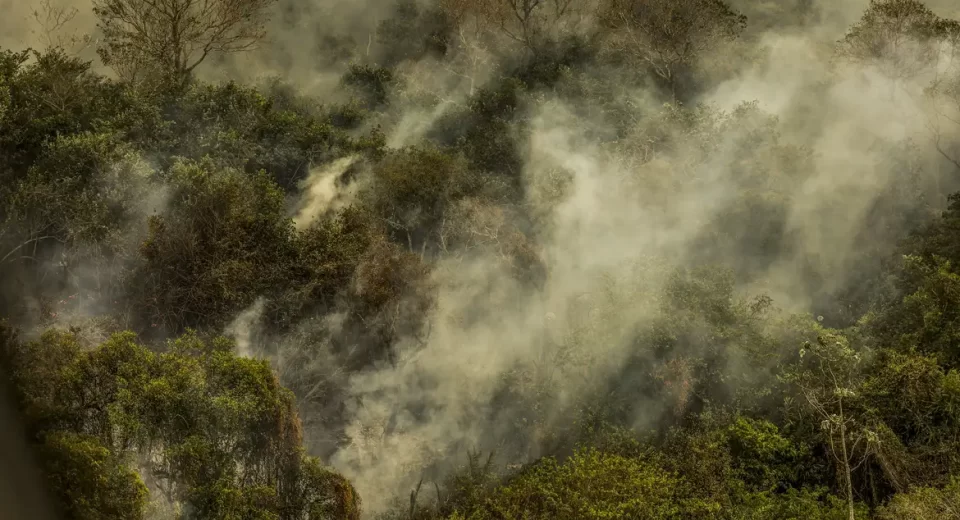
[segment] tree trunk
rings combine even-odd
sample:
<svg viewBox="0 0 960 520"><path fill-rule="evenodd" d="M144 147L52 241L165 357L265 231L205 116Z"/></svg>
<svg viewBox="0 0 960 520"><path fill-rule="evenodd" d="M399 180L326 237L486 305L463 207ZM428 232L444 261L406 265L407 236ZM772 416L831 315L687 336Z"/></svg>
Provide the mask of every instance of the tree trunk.
<svg viewBox="0 0 960 520"><path fill-rule="evenodd" d="M855 520L854 501L852 487L852 477L847 449L846 443L845 424L841 422L840 432L841 436L842 462L843 461L848 507L849 520ZM845 420L844 419L841 411L841 421Z"/></svg>

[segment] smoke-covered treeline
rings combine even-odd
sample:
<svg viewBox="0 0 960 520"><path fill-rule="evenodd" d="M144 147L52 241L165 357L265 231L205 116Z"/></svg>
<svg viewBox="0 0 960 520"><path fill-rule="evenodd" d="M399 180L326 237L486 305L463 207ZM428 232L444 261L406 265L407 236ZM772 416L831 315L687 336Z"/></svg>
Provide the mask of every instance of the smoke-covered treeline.
<svg viewBox="0 0 960 520"><path fill-rule="evenodd" d="M358 3L280 0L46 0L1 5L11 21L0 24L0 362L52 500L65 518L356 518L441 519L606 518L827 519L960 518L960 245L960 9L950 2L903 0L372 0Z"/></svg>

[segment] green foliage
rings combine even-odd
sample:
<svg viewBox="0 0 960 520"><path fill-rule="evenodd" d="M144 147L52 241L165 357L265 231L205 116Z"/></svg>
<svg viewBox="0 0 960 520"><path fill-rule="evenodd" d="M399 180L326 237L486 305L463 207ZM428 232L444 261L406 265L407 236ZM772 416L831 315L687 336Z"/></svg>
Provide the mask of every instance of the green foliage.
<svg viewBox="0 0 960 520"><path fill-rule="evenodd" d="M0 51L0 82L7 93L3 121L4 132L0 132L0 148L5 151L0 161L0 177L5 184L22 175L37 160L47 142L61 136L90 131L94 132L126 129L138 125L148 124L149 114L134 102L133 96L120 85L106 81L102 76L92 73L90 63L68 56L60 49L53 49L43 53Z"/></svg>
<svg viewBox="0 0 960 520"><path fill-rule="evenodd" d="M82 133L57 137L45 144L38 159L19 180L0 187L3 202L0 206L0 265L11 274L11 279L3 285L5 293L0 307L14 315L20 311L25 293L37 299L58 299L62 305L49 312L55 315L97 298L106 299L115 296L119 288L116 272L124 265L132 252L132 223L143 217L152 198L149 190L156 187L152 173L140 156L114 134ZM55 272L40 276L44 265L58 265ZM14 277L19 278L19 284L12 283Z"/></svg>
<svg viewBox="0 0 960 520"><path fill-rule="evenodd" d="M583 449L562 463L550 458L544 459L527 468L496 491L480 511L463 514L467 518L581 519L622 518L652 519L684 518L685 508L676 501L678 481L675 476L653 463L603 453L590 449Z"/></svg>
<svg viewBox="0 0 960 520"><path fill-rule="evenodd" d="M248 175L234 169L219 168L208 160L199 163L180 161L170 171L171 202L165 212L150 219L148 236L139 249L144 262L130 278L130 293L139 315L144 317L143 329L156 328L175 333L190 327L200 327L223 322L253 302L257 297L283 284L286 268L296 255L292 222L284 216L283 194L266 174Z"/></svg>
<svg viewBox="0 0 960 520"><path fill-rule="evenodd" d="M326 468L314 457L304 457L301 470L302 474L296 496L308 519L313 520L339 519L350 520L359 520L361 514L360 505L360 498L349 481L342 476Z"/></svg>
<svg viewBox="0 0 960 520"><path fill-rule="evenodd" d="M905 256L904 261L904 276L912 286L904 296L901 304L893 307L874 325L884 332L884 336L900 349L918 348L923 352L938 356L938 361L949 367L960 367L960 359L956 355L956 347L960 333L954 308L960 286L960 276L954 273L949 261L937 256L928 260L919 256Z"/></svg>
<svg viewBox="0 0 960 520"><path fill-rule="evenodd" d="M901 350L917 349L922 352L937 356L938 362L949 368L960 367L960 358L956 357L957 319L953 311L956 297L957 278L953 265L960 260L960 251L956 231L960 209L960 197L950 196L950 205L939 220L930 223L909 238L904 248L905 255L894 272L896 276L895 288L885 305L869 323L872 333L886 343Z"/></svg>
<svg viewBox="0 0 960 520"><path fill-rule="evenodd" d="M419 251L429 246L437 248L441 223L455 202L469 195L497 196L495 183L474 174L469 170L466 162L461 156L449 154L435 148L407 148L387 154L375 167L373 186L365 193L364 201L373 213L386 224L387 231L395 241L406 244L410 251Z"/></svg>
<svg viewBox="0 0 960 520"><path fill-rule="evenodd" d="M935 357L914 351L902 352L887 350L879 355L873 371L865 386L866 396L876 409L876 413L892 431L900 442L883 447L887 470L892 480L899 484L904 481L931 483L943 482L959 469L960 463L956 455L958 447L955 433L960 425L960 377L956 370L947 371L937 363Z"/></svg>
<svg viewBox="0 0 960 520"><path fill-rule="evenodd" d="M352 65L342 80L345 85L355 88L359 94L365 106L369 108L376 108L387 103L389 90L394 80L393 74L390 69L360 65Z"/></svg>
<svg viewBox="0 0 960 520"><path fill-rule="evenodd" d="M313 165L323 163L355 148L347 136L335 129L321 107L306 103L277 87L267 91L232 83L218 85L194 84L184 95L173 100L168 121L154 146L167 154L199 160L209 155L226 165L252 173L265 169L283 188L293 190Z"/></svg>
<svg viewBox="0 0 960 520"><path fill-rule="evenodd" d="M629 66L646 69L659 80L675 101L689 99L691 92L691 78L696 60L711 48L737 38L746 26L747 19L722 0L615 0L603 4L598 16L606 30L604 49Z"/></svg>
<svg viewBox="0 0 960 520"><path fill-rule="evenodd" d="M142 519L146 508L147 489L137 473L128 468L106 447L101 444L95 437L68 432L55 432L47 435L43 443L37 449L38 458L55 499L64 512L64 518L75 520Z"/></svg>
<svg viewBox="0 0 960 520"><path fill-rule="evenodd" d="M444 144L452 144L462 151L470 162L472 168L478 171L493 172L512 178L519 175L522 163L516 144L513 122L517 120L522 113L522 101L526 87L518 78L507 78L491 86L479 89L469 100L467 106L462 109L444 116L435 126L432 133L436 140Z"/></svg>
<svg viewBox="0 0 960 520"><path fill-rule="evenodd" d="M845 503L836 497L828 494L823 490L815 490L790 488L785 493L777 494L766 492L752 494L746 497L743 505L737 507L729 517L740 520L849 520L848 511ZM861 503L856 509L856 517L865 518L868 513L868 508Z"/></svg>
<svg viewBox="0 0 960 520"><path fill-rule="evenodd" d="M792 489L791 484L798 481L800 476L799 464L803 458L810 456L809 450L797 445L790 439L784 436L774 424L765 420L758 420L740 416L729 428L729 441L736 476L752 489L770 491L782 489Z"/></svg>
<svg viewBox="0 0 960 520"><path fill-rule="evenodd" d="M880 520L889 520L907 518L914 520L953 519L960 518L960 481L953 479L947 487L941 488L921 487L913 489L909 492L895 495L889 503L879 509L877 517Z"/></svg>
<svg viewBox="0 0 960 520"><path fill-rule="evenodd" d="M17 186L9 201L8 216L22 229L30 229L35 236L48 235L72 248L84 245L117 250L120 232L139 212L135 202L145 198L151 173L135 152L119 143L113 135L84 133L56 138L45 146L42 154Z"/></svg>
<svg viewBox="0 0 960 520"><path fill-rule="evenodd" d="M171 342L167 353L156 354L137 344L133 333L119 334L93 349L82 349L73 333L49 331L37 342L9 345L7 363L27 422L29 436L37 442L42 466L50 478L51 486L73 518L131 518L143 516L148 489L171 503L183 503L190 514L205 518L358 518L359 500L349 484L302 453L300 425L291 393L282 387L267 362L236 357L232 352L234 345L221 337L207 342L192 333ZM146 485L129 466L137 460Z"/></svg>
<svg viewBox="0 0 960 520"><path fill-rule="evenodd" d="M358 268L367 257L367 252L379 237L372 229L369 215L362 210L351 208L329 219L324 219L294 235L293 242L295 257L285 275L287 289L272 301L268 310L269 319L281 329L294 325L311 311L329 306L341 295L344 287L349 287Z"/></svg>

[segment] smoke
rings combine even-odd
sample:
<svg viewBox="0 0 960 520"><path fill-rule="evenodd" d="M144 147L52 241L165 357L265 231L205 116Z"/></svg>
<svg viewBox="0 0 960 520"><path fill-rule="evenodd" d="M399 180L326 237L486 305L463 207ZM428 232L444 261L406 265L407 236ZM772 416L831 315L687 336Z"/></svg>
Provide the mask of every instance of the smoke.
<svg viewBox="0 0 960 520"><path fill-rule="evenodd" d="M18 51L29 47L39 51L53 47L59 47L67 53L98 64L95 51L99 36L92 0L36 0L27 2L15 0L0 0L0 12L4 13L0 23L0 48Z"/></svg>
<svg viewBox="0 0 960 520"><path fill-rule="evenodd" d="M92 189L100 194L100 203L112 213L92 211L92 218L103 218L95 223L109 230L109 239L101 241L68 240L62 243L53 239L42 242L42 255L36 255L37 264L27 269L15 264L9 268L12 273L20 270L20 287L9 292L19 297L14 313L26 339L33 340L49 328L71 329L86 345L98 345L112 334L130 327L128 311L118 291L129 265L129 258L123 253L136 250L148 233L148 218L163 211L169 201L170 191L165 185L156 181L156 165L133 150L124 149L97 169L90 182ZM50 206L43 211L9 223L20 233L39 226L59 226L80 235L93 225L69 213L71 199L55 200L40 198L31 202L39 207ZM45 182L53 183L63 171L46 171L49 176ZM96 139L107 139L107 135L99 135Z"/></svg>
<svg viewBox="0 0 960 520"><path fill-rule="evenodd" d="M395 4L392 0L366 0L358 2L338 2L326 0L279 0L272 8L267 29L268 37L252 52L215 57L201 69L201 76L207 79L231 79L250 82L267 77L280 77L311 95L329 94L335 90L348 66L356 62L377 62L379 48L376 41L376 29L381 20L387 17Z"/></svg>
<svg viewBox="0 0 960 520"><path fill-rule="evenodd" d="M444 467L471 448L500 449L527 461L545 452L546 432L565 428L580 402L619 377L637 332L662 317L661 296L671 270L705 258L720 265L751 266L737 282L737 299L768 293L780 307L810 315L824 295L841 290L862 268L864 234L892 244L907 224L877 224L874 220L894 199L904 212L932 210L918 193L943 193L942 163L929 148L928 105L921 99L926 77L903 83L873 67L835 61L830 50L845 28L859 16L866 2L841 2L821 11L823 23L791 31L758 35L759 60L744 62L733 76L700 98L706 106L692 129L671 119L636 123L634 137L666 134L671 146L651 159L637 160L629 149L599 146L586 131L610 123L582 120L583 106L606 100L560 99L532 93L530 123L520 147L525 160L526 203L546 216L539 242L547 268L545 283L536 290L515 280L495 254L485 253L436 261L430 282L437 287L436 308L429 318L427 339L408 338L397 344L398 359L348 378L346 443L329 460L357 485L369 514L388 507L391 489L401 492L425 476L443 475ZM769 225L743 212L774 199L786 212L759 216L780 219L783 246L774 258L752 258L760 252L744 250L753 226ZM667 403L647 402L634 406L636 428L654 425ZM916 158L916 168L891 160L897 155ZM716 227L732 214L738 228ZM739 359L731 359L729 371L747 370ZM544 192L561 178L559 195ZM632 99L650 100L648 93L638 89ZM516 427L515 421L540 421ZM830 16L843 14L843 24ZM660 109L647 105L646 114Z"/></svg>
<svg viewBox="0 0 960 520"><path fill-rule="evenodd" d="M444 459L451 460L476 447L509 449L527 443L525 457L538 455L537 439L519 439L509 420L527 415L522 399L517 403L498 402L506 380L519 371L531 380L515 389L522 398L540 401L544 431L592 387L591 382L602 381L616 370L635 327L652 317L652 301L665 273L644 261L653 252L666 255L680 253L683 238L694 232L689 223L708 217L726 197L705 169L703 182L678 197L676 211L687 211L690 218L668 227L649 226L658 216L638 202L638 193L624 184L625 175L578 138L575 118L560 104L549 104L535 116L527 156L529 182L557 167L571 174L569 197L551 209L552 232L544 245L548 272L546 286L536 292L516 282L494 256L439 262L432 281L439 287L436 312L430 317L430 337L425 345L401 345L402 358L394 365L359 374L350 380L350 391L359 404L348 412L354 417L346 432L353 442L336 453L330 461L368 493L367 509L374 513L385 505L373 490L395 489L415 482L423 468ZM613 290L603 280L613 280Z"/></svg>
<svg viewBox="0 0 960 520"><path fill-rule="evenodd" d="M463 106L478 88L484 87L492 77L493 71L492 67L477 66L469 72L464 72L445 63L446 60L426 59L402 63L398 69L402 90L393 100L395 105L385 122L390 130L386 145L391 148L401 148L415 143L422 139L443 116Z"/></svg>
<svg viewBox="0 0 960 520"><path fill-rule="evenodd" d="M210 56L198 70L199 77L208 80L235 80L251 82L269 77L279 77L313 95L327 94L335 90L346 67L353 61L376 61L378 49L375 41L377 24L389 14L394 5L393 0L370 0L362 2L331 2L327 0L313 0L307 1L279 0L272 8L267 28L268 37L253 52ZM0 22L0 48L19 50L26 48L40 50L59 46L69 54L91 61L100 73L109 73L100 63L95 51L101 37L93 9L94 0L0 0L0 12L5 13Z"/></svg>
<svg viewBox="0 0 960 520"><path fill-rule="evenodd" d="M892 190L903 190L903 202L911 199L910 188L924 192L928 201L942 202L944 175L940 160L928 152L932 136L929 127L931 107L922 92L931 77L919 77L910 82L901 82L883 75L878 69L828 61L819 42L799 35L783 36L768 34L761 41L768 53L763 60L737 78L721 84L706 100L719 106L730 107L745 99L757 99L759 107L780 119L778 129L784 141L799 144L813 151L811 168L794 185L786 230L796 241L795 254L780 258L759 286L790 300L798 310L808 310L813 297L803 278L796 276L806 258L815 257L826 266L824 283L836 288L850 276L858 234L870 225L877 202ZM900 145L919 142L928 151L916 157L920 170L917 177L905 176L902 166L893 160L894 153L909 158L911 150Z"/></svg>
<svg viewBox="0 0 960 520"><path fill-rule="evenodd" d="M224 335L233 339L236 344L236 351L239 356L246 357L250 357L254 356L254 346L257 340L256 335L257 327L264 311L266 300L261 297L256 300L253 304L238 315L224 330Z"/></svg>
<svg viewBox="0 0 960 520"><path fill-rule="evenodd" d="M311 169L309 175L301 183L302 194L300 201L300 206L294 219L297 228L302 229L308 226L318 218L330 211L335 211L349 205L355 198L361 185L360 181L350 182L343 182L342 177L347 170L357 162L360 156L352 155L334 160L329 164Z"/></svg>
<svg viewBox="0 0 960 520"><path fill-rule="evenodd" d="M630 181L634 172L620 170L578 133L577 118L558 101L542 106L533 119L526 164L528 184L534 185L557 168L569 174L568 197L549 209L550 231L543 244L548 273L545 286L537 292L516 282L495 257L480 256L466 260L439 261L432 281L439 287L436 312L430 317L430 338L422 347L410 340L397 364L360 374L350 380L350 392L360 404L348 411L354 418L346 432L353 442L335 454L331 461L371 497L365 506L373 513L385 505L372 490L395 489L415 482L421 469L439 460L454 459L473 447L511 449L526 444L524 457L535 457L540 451L537 438L523 439L508 425L513 417L530 416L523 399L536 400L543 431L552 430L577 401L617 371L635 330L655 316L656 298L667 272L656 258L677 258L699 230L698 223L707 221L729 201L733 192L719 178L723 170L705 165L698 169L699 178L672 197L669 216L643 203L643 187ZM518 404L499 401L506 380L519 372L531 381L514 389L521 397ZM638 426L654 418L654 412L636 419Z"/></svg>

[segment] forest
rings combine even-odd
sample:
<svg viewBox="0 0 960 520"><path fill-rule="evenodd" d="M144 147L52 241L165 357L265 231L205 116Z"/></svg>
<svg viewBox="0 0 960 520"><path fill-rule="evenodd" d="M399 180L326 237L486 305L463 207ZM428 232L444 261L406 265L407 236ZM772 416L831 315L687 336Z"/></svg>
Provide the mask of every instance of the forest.
<svg viewBox="0 0 960 520"><path fill-rule="evenodd" d="M960 5L952 0L33 0L0 2L0 373L1 377L51 519L469 520L680 519L753 520L960 519Z"/></svg>

